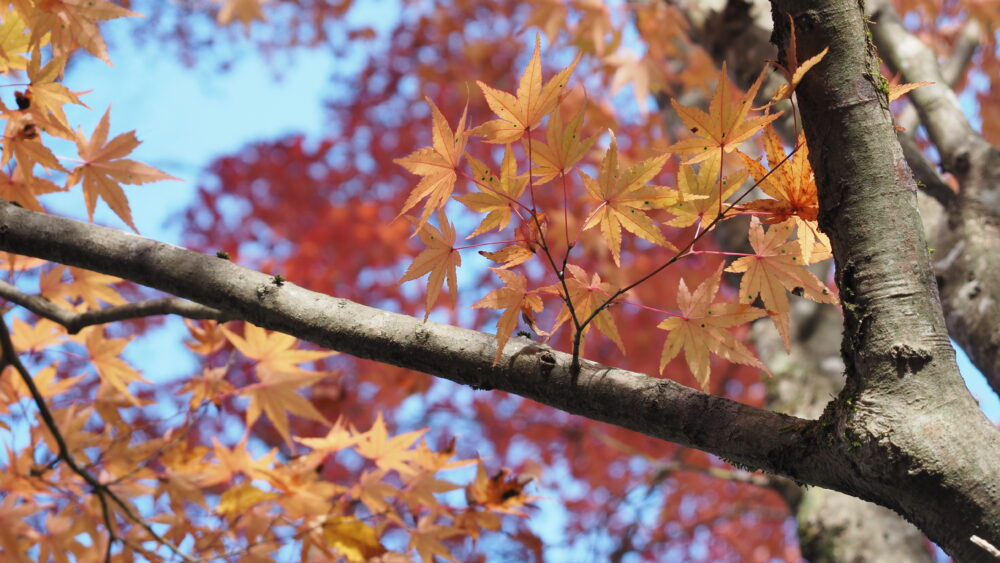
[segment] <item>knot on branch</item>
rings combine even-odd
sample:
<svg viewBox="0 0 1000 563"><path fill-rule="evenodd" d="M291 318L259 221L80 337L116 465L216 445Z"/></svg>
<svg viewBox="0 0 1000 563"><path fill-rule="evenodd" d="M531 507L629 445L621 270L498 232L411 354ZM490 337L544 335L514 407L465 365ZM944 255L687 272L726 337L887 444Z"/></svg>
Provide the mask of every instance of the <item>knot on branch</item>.
<svg viewBox="0 0 1000 563"><path fill-rule="evenodd" d="M915 348L907 344L896 344L891 347L890 352L890 356L896 367L897 375L902 378L904 375L915 373L924 367L932 359L932 355L928 350L920 348Z"/></svg>

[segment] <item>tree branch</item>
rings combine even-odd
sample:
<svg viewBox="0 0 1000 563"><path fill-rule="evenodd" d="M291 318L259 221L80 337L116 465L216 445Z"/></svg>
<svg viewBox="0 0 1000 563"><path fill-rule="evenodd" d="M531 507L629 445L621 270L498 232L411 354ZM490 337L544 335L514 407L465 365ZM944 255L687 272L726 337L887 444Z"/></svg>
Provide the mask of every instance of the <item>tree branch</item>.
<svg viewBox="0 0 1000 563"><path fill-rule="evenodd" d="M22 292L15 286L0 279L0 297L25 308L39 316L55 322L65 327L69 334L76 334L85 327L89 326L153 316L173 314L192 319L208 319L225 322L236 318L215 309L178 298L161 298L78 313L67 311L41 296L30 295Z"/></svg>
<svg viewBox="0 0 1000 563"><path fill-rule="evenodd" d="M827 470L836 459L836 452L819 452L816 458L803 454L803 437L811 433L812 422L763 410L697 391L674 382L584 361L576 383L570 372L571 356L521 338L511 338L497 365L493 365L496 339L492 335L383 311L303 289L287 281L278 286L272 277L218 258L98 226L30 211L0 202L0 250L47 259L116 276L195 301L269 329L280 331L334 350L439 376L480 389L500 389L573 413L716 454L743 465L793 477L798 480L836 488L839 477Z"/></svg>

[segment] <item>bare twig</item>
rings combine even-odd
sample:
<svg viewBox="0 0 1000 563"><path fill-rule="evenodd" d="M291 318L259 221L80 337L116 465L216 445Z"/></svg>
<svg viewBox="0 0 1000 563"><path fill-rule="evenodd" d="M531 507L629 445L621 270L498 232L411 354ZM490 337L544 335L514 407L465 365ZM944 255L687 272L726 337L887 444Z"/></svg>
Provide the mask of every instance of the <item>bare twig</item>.
<svg viewBox="0 0 1000 563"><path fill-rule="evenodd" d="M971 542L982 548L995 558L1000 559L1000 549L998 549L990 543L977 535L973 535L970 539Z"/></svg>
<svg viewBox="0 0 1000 563"><path fill-rule="evenodd" d="M178 298L160 298L79 313L71 312L63 309L41 296L25 294L15 286L0 279L0 297L25 308L40 316L64 326L70 334L76 334L85 327L89 326L153 316L173 314L192 319L209 319L223 322L235 319L233 315L199 304Z"/></svg>
<svg viewBox="0 0 1000 563"><path fill-rule="evenodd" d="M18 372L29 391L43 421L56 443L59 457L67 466L90 486L100 502L102 515L109 537L109 543L105 556L105 561L111 561L112 543L120 540L115 532L109 504L109 500L118 506L127 517L146 531L156 541L184 560L192 562L197 560L181 551L174 545L155 532L148 524L133 512L131 508L106 485L80 466L70 452L69 448L44 398L27 369L16 354L5 320L0 317L0 349L2 353L1 367L11 366Z"/></svg>

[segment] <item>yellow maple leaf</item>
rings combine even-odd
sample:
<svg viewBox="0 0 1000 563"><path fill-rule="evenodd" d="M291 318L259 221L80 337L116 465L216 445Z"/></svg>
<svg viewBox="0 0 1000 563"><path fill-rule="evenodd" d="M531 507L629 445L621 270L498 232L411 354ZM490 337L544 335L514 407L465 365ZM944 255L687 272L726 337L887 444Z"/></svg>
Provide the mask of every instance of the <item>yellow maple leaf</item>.
<svg viewBox="0 0 1000 563"><path fill-rule="evenodd" d="M567 263L566 270L569 274L566 278L566 285L569 291L569 298L573 305L577 319L582 323L616 291L610 284L601 281L600 276L596 273L588 280L586 272L579 266ZM584 335L594 326L607 337L614 342L621 352L625 353L624 346L610 311L606 307L584 329ZM562 324L571 319L571 314L565 302L557 315L553 328L549 332L554 333ZM540 292L554 293L566 297L561 283L539 288ZM581 356L583 351L581 346Z"/></svg>
<svg viewBox="0 0 1000 563"><path fill-rule="evenodd" d="M229 488L220 495L219 503L216 509L217 513L227 516L238 516L255 506L268 501L276 499L280 496L276 493L262 490L249 483L244 482Z"/></svg>
<svg viewBox="0 0 1000 563"><path fill-rule="evenodd" d="M24 19L18 11L13 8L9 8L0 18L0 74L7 74L12 70L25 70L29 60L22 55L28 52L30 35Z"/></svg>
<svg viewBox="0 0 1000 563"><path fill-rule="evenodd" d="M432 110L432 146L419 149L407 156L392 161L402 166L412 173L423 177L408 196L399 215L403 215L425 198L427 198L417 229L421 228L432 212L443 207L451 196L457 177L456 171L464 153L468 134L465 129L466 109L453 131L444 116L430 98L424 97Z"/></svg>
<svg viewBox="0 0 1000 563"><path fill-rule="evenodd" d="M561 91L566 86L569 77L580 59L580 53L571 64L559 72L543 86L540 53L540 36L536 35L535 47L531 58L522 75L515 95L491 87L480 81L476 81L484 95L489 106L499 118L485 123L470 131L472 135L483 136L488 143L509 144L519 139L527 132L535 129L545 115L549 114L557 105Z"/></svg>
<svg viewBox="0 0 1000 563"><path fill-rule="evenodd" d="M82 181L84 194L88 215L92 221L98 197L102 198L114 212L134 230L138 232L133 222L128 202L120 184L138 185L161 180L181 180L152 167L129 159L121 158L132 152L140 143L133 131L121 134L108 142L110 105L88 140L81 131L76 131L76 144L83 163L72 170L67 179L65 187L69 188Z"/></svg>
<svg viewBox="0 0 1000 563"><path fill-rule="evenodd" d="M698 221L705 227L718 217L721 202L729 198L743 183L748 175L744 169L728 176L719 177L721 156L717 150L708 156L698 169L691 165L682 165L677 177L679 191L684 195L684 199L671 207L668 212L676 216L665 223L671 226L678 227L687 227Z"/></svg>
<svg viewBox="0 0 1000 563"><path fill-rule="evenodd" d="M353 517L347 516L338 516L324 522L322 530L323 537L328 544L352 563L359 563L368 561L383 554L387 551L378 540L378 534L373 528Z"/></svg>
<svg viewBox="0 0 1000 563"><path fill-rule="evenodd" d="M540 296L527 292L527 281L523 274L499 268L491 268L501 279L507 287L495 289L473 305L472 308L488 308L504 310L497 323L496 339L497 343L497 349L494 361L494 366L498 362L507 341L517 325L518 314L523 313L530 317L535 312L539 312L544 308Z"/></svg>
<svg viewBox="0 0 1000 563"><path fill-rule="evenodd" d="M748 304L760 296L784 342L786 349L790 349L789 330L789 315L790 305L787 297L786 290L820 303L837 303L837 298L816 276L806 269L798 241L787 240L793 228L788 222L773 226L765 232L758 218L753 216L748 237L755 254L742 257L733 262L726 271L743 274L739 290L740 302Z"/></svg>
<svg viewBox="0 0 1000 563"><path fill-rule="evenodd" d="M682 278L677 296L680 315L667 318L656 327L669 332L661 356L659 367L660 374L666 365L683 349L689 369L704 390L708 389L710 370L709 354L712 353L733 362L754 366L766 371L766 367L727 329L766 316L767 312L744 303L715 303L714 298L718 292L724 264L720 264L714 274L702 282L692 294Z"/></svg>
<svg viewBox="0 0 1000 563"><path fill-rule="evenodd" d="M33 24L30 44L34 47L41 46L49 38L55 55L68 54L78 47L82 47L96 57L110 65L107 48L98 26L98 22L124 17L142 17L142 15L128 10L105 0L49 0L33 3L34 12L20 14Z"/></svg>
<svg viewBox="0 0 1000 563"><path fill-rule="evenodd" d="M429 223L422 224L417 232L420 239L428 247L417 255L398 283L415 280L428 273L425 321L436 302L446 277L450 294L453 300L457 301L457 269L461 264L460 254L454 247L456 236L455 228L439 210L438 219L441 229L439 230Z"/></svg>
<svg viewBox="0 0 1000 563"><path fill-rule="evenodd" d="M67 55L53 57L43 67L40 52L35 50L26 69L31 83L23 94L19 92L17 98L20 108L34 117L34 122L47 133L71 140L75 138L62 106L69 103L87 107L76 94L57 81L63 75L67 61Z"/></svg>
<svg viewBox="0 0 1000 563"><path fill-rule="evenodd" d="M507 145L498 177L491 172L485 164L470 155L469 160L473 175L479 191L457 197L459 201L475 212L487 214L478 227L466 238L470 238L493 229L502 230L510 223L512 211L517 205L517 201L527 187L528 179L526 174L517 175L517 164L510 146Z"/></svg>
<svg viewBox="0 0 1000 563"><path fill-rule="evenodd" d="M591 213L583 225L584 231L600 224L601 233L608 245L616 265L620 265L621 233L622 228L646 240L673 250L677 250L662 234L656 225L643 210L655 207L669 208L683 199L683 195L676 190L663 186L645 185L660 172L668 157L667 153L644 160L623 171L619 169L616 140L613 133L611 143L605 155L596 180L580 170L589 197L600 205Z"/></svg>
<svg viewBox="0 0 1000 563"><path fill-rule="evenodd" d="M717 87L711 100L708 113L695 107L681 105L672 99L671 103L681 120L695 136L691 138L682 140L670 146L667 150L677 153L694 155L683 163L692 164L706 159L714 153L731 152L765 126L782 114L781 113L769 114L747 119L754 98L762 82L764 75L763 71L747 92L742 95L734 97L732 92L735 88L729 80L725 63L723 63Z"/></svg>
<svg viewBox="0 0 1000 563"><path fill-rule="evenodd" d="M565 175L569 170L585 156L596 140L596 135L584 140L580 139L579 131L585 112L580 110L564 127L562 121L561 111L557 109L548 123L546 130L547 143L533 142L531 157L535 167L532 171L532 175L536 177L535 184L542 185L561 175Z"/></svg>

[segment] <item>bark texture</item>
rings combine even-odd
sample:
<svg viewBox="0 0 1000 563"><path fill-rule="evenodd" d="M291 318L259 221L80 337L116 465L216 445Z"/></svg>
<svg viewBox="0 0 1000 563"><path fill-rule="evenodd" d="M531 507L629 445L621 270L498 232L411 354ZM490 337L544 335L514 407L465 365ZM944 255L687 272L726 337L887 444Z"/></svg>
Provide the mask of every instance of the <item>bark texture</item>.
<svg viewBox="0 0 1000 563"><path fill-rule="evenodd" d="M904 28L898 15L889 3L879 0L871 3L872 33L880 53L893 69L901 73L904 82L934 82L911 92L910 97L928 134L941 156L941 169L953 174L960 184L960 191L943 203L942 216L936 223L931 244L935 249L937 279L945 309L948 328L995 391L1000 392L1000 304L996 298L1000 290L1000 151L982 138L964 116L955 94L948 85L957 78L950 69L942 69L934 52Z"/></svg>
<svg viewBox="0 0 1000 563"><path fill-rule="evenodd" d="M887 504L912 521L959 560L988 560L988 555L969 540L979 531L1000 535L1000 520L995 513L1000 501L998 432L983 416L959 376L944 321L916 203L916 186L897 139L873 45L866 35L864 14L857 2L830 0L819 2L774 1L775 43L784 49L789 43L788 15L794 18L798 34L798 59L805 60L829 45L830 53L800 84L798 98L820 194L820 225L832 241L845 319L842 352L847 375L845 388L820 419L831 425L836 438L861 455L851 455L857 484L905 479L910 487ZM935 514L926 513L926 504L946 490L954 504ZM961 517L969 526L948 526Z"/></svg>
<svg viewBox="0 0 1000 563"><path fill-rule="evenodd" d="M816 487L802 487L784 496L797 520L799 541L803 557L815 563L904 560L915 563L929 562L933 559L923 535L912 525L888 509L838 492ZM757 322L751 335L759 356L774 376L766 380L768 387L767 406L772 410L809 419L819 419L825 407L844 386L844 365L840 355L842 319L838 309L799 299L791 310L793 347L789 354L769 322ZM712 7L710 2L685 3L683 9L692 28L692 36L711 53L720 67L723 61L727 61L731 79L744 86L752 83L756 77L753 73L777 58L777 48L769 42L773 27L769 0L729 0ZM721 234L725 241L722 247L741 252L751 252L746 240L746 221L729 221L717 227L716 238ZM785 115L776 122L778 131L791 143L795 136L790 104L786 104ZM936 183L924 182L954 195L950 188L935 175ZM765 85L768 94L758 98L757 103L765 104L777 85ZM731 42L733 32L743 40ZM734 75L734 69L743 69L744 75ZM663 109L671 112L669 104Z"/></svg>

